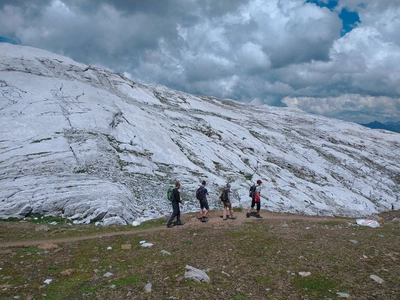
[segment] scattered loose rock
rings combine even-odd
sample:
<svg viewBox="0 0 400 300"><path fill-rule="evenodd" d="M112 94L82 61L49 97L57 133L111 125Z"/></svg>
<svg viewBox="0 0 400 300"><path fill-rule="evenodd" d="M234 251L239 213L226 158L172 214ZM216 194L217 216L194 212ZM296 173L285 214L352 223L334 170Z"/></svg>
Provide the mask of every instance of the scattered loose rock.
<svg viewBox="0 0 400 300"><path fill-rule="evenodd" d="M152 288L152 284L150 282L146 284L145 288L146 292L151 292Z"/></svg>
<svg viewBox="0 0 400 300"><path fill-rule="evenodd" d="M376 275L370 275L370 278L377 282L381 284L382 283L385 281Z"/></svg>
<svg viewBox="0 0 400 300"><path fill-rule="evenodd" d="M208 283L210 282L210 278L209 277L203 270L197 269L191 266L187 265L186 266L186 271L184 275L185 278L192 279L198 282L204 282Z"/></svg>
<svg viewBox="0 0 400 300"><path fill-rule="evenodd" d="M340 292L338 292L337 295L339 298L346 298L350 297L350 295L346 293Z"/></svg>

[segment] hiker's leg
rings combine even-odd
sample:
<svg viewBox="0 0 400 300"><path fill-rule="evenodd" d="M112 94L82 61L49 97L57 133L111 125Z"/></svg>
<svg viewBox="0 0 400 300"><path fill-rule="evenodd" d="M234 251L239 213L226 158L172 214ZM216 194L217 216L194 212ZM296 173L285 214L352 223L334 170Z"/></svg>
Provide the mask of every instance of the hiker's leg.
<svg viewBox="0 0 400 300"><path fill-rule="evenodd" d="M248 210L248 213L250 213L254 207L255 205L255 201L253 196L252 200L251 205Z"/></svg>
<svg viewBox="0 0 400 300"><path fill-rule="evenodd" d="M255 204L257 204L257 216L260 216L260 210L261 204L260 206L260 201L259 201Z"/></svg>
<svg viewBox="0 0 400 300"><path fill-rule="evenodd" d="M202 199L200 202L200 218L203 218L205 216L204 213L204 202Z"/></svg>
<svg viewBox="0 0 400 300"><path fill-rule="evenodd" d="M230 203L228 203L228 207L230 216L233 220L234 217L235 219L232 207L232 204Z"/></svg>
<svg viewBox="0 0 400 300"><path fill-rule="evenodd" d="M175 215L176 214L172 213L169 220L168 219L167 226L171 226L172 222L175 217Z"/></svg>
<svg viewBox="0 0 400 300"><path fill-rule="evenodd" d="M181 222L180 215L180 211L179 204L178 202L177 214L176 218L177 216L177 224L180 224Z"/></svg>
<svg viewBox="0 0 400 300"><path fill-rule="evenodd" d="M206 209L204 215L205 218L206 216L207 215L209 211L209 207L207 199L205 199L203 204L205 209Z"/></svg>
<svg viewBox="0 0 400 300"><path fill-rule="evenodd" d="M167 226L169 226L173 223L172 222L177 215L179 207L179 204L176 202L172 202L172 205L173 211L170 217L170 218L167 223Z"/></svg>
<svg viewBox="0 0 400 300"><path fill-rule="evenodd" d="M223 220L226 220L226 214L227 208L225 202L223 205Z"/></svg>

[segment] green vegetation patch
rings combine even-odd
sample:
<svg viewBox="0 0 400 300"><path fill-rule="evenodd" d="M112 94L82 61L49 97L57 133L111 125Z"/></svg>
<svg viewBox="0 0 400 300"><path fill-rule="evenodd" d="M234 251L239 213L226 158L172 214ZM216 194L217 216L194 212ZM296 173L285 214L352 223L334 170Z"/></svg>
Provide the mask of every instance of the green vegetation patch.
<svg viewBox="0 0 400 300"><path fill-rule="evenodd" d="M0 222L17 222L21 221L21 218L15 217L9 217L5 219L0 218Z"/></svg>
<svg viewBox="0 0 400 300"><path fill-rule="evenodd" d="M111 284L115 285L117 289L122 287L136 285L143 282L144 284L148 278L148 276L129 275L121 278L116 278L118 279L111 280Z"/></svg>
<svg viewBox="0 0 400 300"><path fill-rule="evenodd" d="M162 219L159 219L155 220L151 220L143 222L139 225L134 227L134 229L147 229L161 226L165 226L167 222L166 220Z"/></svg>
<svg viewBox="0 0 400 300"><path fill-rule="evenodd" d="M292 284L295 288L304 290L305 291L310 292L317 295L325 295L325 296L331 293L336 290L337 285L336 281L330 278L328 278L320 276L310 276L312 275L305 277L299 277L301 276L296 277L292 280Z"/></svg>
<svg viewBox="0 0 400 300"><path fill-rule="evenodd" d="M347 225L343 222L337 221L325 221L323 222L322 222L317 223L324 226L333 227L342 226Z"/></svg>

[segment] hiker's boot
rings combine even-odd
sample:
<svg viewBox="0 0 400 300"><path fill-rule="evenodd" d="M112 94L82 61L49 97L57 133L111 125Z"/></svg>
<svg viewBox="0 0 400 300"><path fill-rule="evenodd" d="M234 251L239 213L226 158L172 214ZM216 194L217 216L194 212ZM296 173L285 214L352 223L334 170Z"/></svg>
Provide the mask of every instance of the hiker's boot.
<svg viewBox="0 0 400 300"><path fill-rule="evenodd" d="M257 218L261 218L263 217L259 215L261 214L257 214L256 217Z"/></svg>
<svg viewBox="0 0 400 300"><path fill-rule="evenodd" d="M248 211L246 214L247 219L248 218L250 217L250 213Z"/></svg>

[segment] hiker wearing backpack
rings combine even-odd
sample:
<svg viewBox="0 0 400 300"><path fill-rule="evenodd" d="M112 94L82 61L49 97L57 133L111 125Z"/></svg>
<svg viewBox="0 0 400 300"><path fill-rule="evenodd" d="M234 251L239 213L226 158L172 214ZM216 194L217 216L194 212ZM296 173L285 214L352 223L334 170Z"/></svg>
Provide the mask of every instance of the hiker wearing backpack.
<svg viewBox="0 0 400 300"><path fill-rule="evenodd" d="M250 187L250 195L252 198L251 206L249 208L246 214L246 217L249 218L251 213L252 209L256 206L257 211L256 218L262 218L260 215L260 206L261 208L260 202L260 198L261 186L262 182L261 180L257 180L257 184L255 187L254 192L253 189L254 185L251 189Z"/></svg>
<svg viewBox="0 0 400 300"><path fill-rule="evenodd" d="M230 195L231 191L230 190L231 185L228 183L227 183L220 197L220 199L223 203L223 219L224 221L227 220L227 213L229 210L230 219L236 219L236 218L233 213Z"/></svg>
<svg viewBox="0 0 400 300"><path fill-rule="evenodd" d="M173 210L173 211L167 223L167 228L172 228L172 222L176 216L177 220L176 225L183 225L183 224L180 219L180 209L179 204L184 204L184 203L180 198L180 193L179 191L180 187L180 183L178 182L176 182L175 187L172 192L171 197L171 202Z"/></svg>
<svg viewBox="0 0 400 300"><path fill-rule="evenodd" d="M199 200L200 204L200 217L199 219L203 222L208 222L208 220L206 217L209 211L209 207L207 199L208 192L206 188L205 189L206 183L207 182L203 180L201 185L196 192L196 198Z"/></svg>

